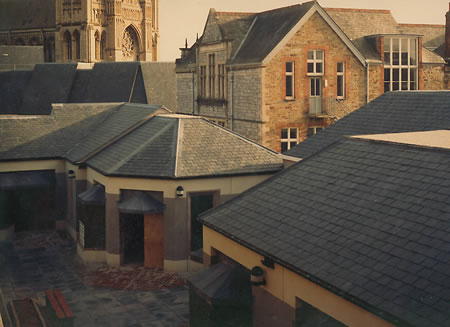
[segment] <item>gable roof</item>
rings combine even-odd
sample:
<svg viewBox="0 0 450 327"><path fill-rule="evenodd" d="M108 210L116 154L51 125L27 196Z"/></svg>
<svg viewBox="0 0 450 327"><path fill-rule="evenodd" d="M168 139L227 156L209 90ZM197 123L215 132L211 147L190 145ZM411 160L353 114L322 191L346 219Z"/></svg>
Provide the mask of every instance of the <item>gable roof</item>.
<svg viewBox="0 0 450 327"><path fill-rule="evenodd" d="M352 302L397 325L426 326L446 326L450 324L450 291L448 263L450 259L450 150L428 148L354 139L342 139L333 145L287 169L212 211L200 216L205 225L288 268Z"/></svg>
<svg viewBox="0 0 450 327"><path fill-rule="evenodd" d="M450 129L450 112L449 108L450 100L450 91L411 91L409 92L387 92L374 100L344 117L315 135L311 136L288 151L285 154L296 157L305 158L335 142L335 140L347 135L378 134L401 132L423 131L439 129Z"/></svg>
<svg viewBox="0 0 450 327"><path fill-rule="evenodd" d="M0 82L7 87L0 88L0 114L45 115L51 114L51 103L91 103L114 102L149 103L164 105L175 108L176 104L176 81L173 63L165 63L115 62L105 63L101 62L88 69L79 69L77 63L53 63L37 64L32 71L27 73L14 71L0 72Z"/></svg>
<svg viewBox="0 0 450 327"><path fill-rule="evenodd" d="M0 119L0 161L54 159L62 158L76 164L85 164L105 175L112 176L171 178L186 178L268 173L282 169L282 159L274 152L202 118L180 115L167 115L168 110L163 107L128 103L117 104L54 104L51 115L31 116L22 116Z"/></svg>

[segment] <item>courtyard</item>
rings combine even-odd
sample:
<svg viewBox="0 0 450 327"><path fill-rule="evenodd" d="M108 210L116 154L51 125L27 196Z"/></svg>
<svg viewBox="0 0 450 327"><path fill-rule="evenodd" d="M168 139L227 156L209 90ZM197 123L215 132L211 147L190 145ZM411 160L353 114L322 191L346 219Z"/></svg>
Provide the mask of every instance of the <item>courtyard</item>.
<svg viewBox="0 0 450 327"><path fill-rule="evenodd" d="M70 239L60 235L56 232L35 232L31 233L18 233L14 242L0 242L0 289L6 302L16 299L31 297L43 301L46 290L58 288L61 292L75 316L74 326L188 326L189 317L188 308L188 290L183 277L179 274L133 265L118 267L110 267L103 265L85 264L77 257L75 245Z"/></svg>

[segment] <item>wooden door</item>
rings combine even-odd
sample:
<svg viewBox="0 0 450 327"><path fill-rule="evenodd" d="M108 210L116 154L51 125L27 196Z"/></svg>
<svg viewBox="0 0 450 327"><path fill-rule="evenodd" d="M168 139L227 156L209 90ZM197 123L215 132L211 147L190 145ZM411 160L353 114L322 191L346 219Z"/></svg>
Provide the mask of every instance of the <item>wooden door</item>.
<svg viewBox="0 0 450 327"><path fill-rule="evenodd" d="M155 267L163 269L164 267L164 215L160 213L155 214L146 214L144 217L144 266L149 267Z"/></svg>

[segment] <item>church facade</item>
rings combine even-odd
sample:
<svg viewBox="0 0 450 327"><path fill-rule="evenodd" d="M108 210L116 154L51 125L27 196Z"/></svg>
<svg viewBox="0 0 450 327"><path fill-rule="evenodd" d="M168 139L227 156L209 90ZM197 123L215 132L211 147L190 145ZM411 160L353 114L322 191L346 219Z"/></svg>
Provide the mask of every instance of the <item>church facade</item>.
<svg viewBox="0 0 450 327"><path fill-rule="evenodd" d="M6 0L2 5L0 16L0 45L42 45L44 49L44 57L46 62L73 62L130 61L157 61L159 57L158 0L44 0L40 1L24 0Z"/></svg>

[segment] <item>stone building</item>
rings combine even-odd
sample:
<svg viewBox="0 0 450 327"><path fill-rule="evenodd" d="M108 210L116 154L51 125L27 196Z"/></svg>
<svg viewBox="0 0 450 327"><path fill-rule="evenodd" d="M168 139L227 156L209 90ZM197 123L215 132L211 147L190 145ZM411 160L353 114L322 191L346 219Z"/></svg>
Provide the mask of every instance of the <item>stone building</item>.
<svg viewBox="0 0 450 327"><path fill-rule="evenodd" d="M86 62L113 61L154 61L158 60L159 47L158 0L42 0L38 1L30 0L5 0L1 2L0 19L0 45L43 45L45 61L50 62L65 62L69 61Z"/></svg>
<svg viewBox="0 0 450 327"><path fill-rule="evenodd" d="M298 5L257 13L217 12L211 8L202 37L190 48L184 48L176 66L177 80L177 111L204 116L274 150L284 152L318 131L387 91L445 89L449 87L444 72L445 65L444 54L445 26L398 24L388 10L342 9L324 9L315 0Z"/></svg>

